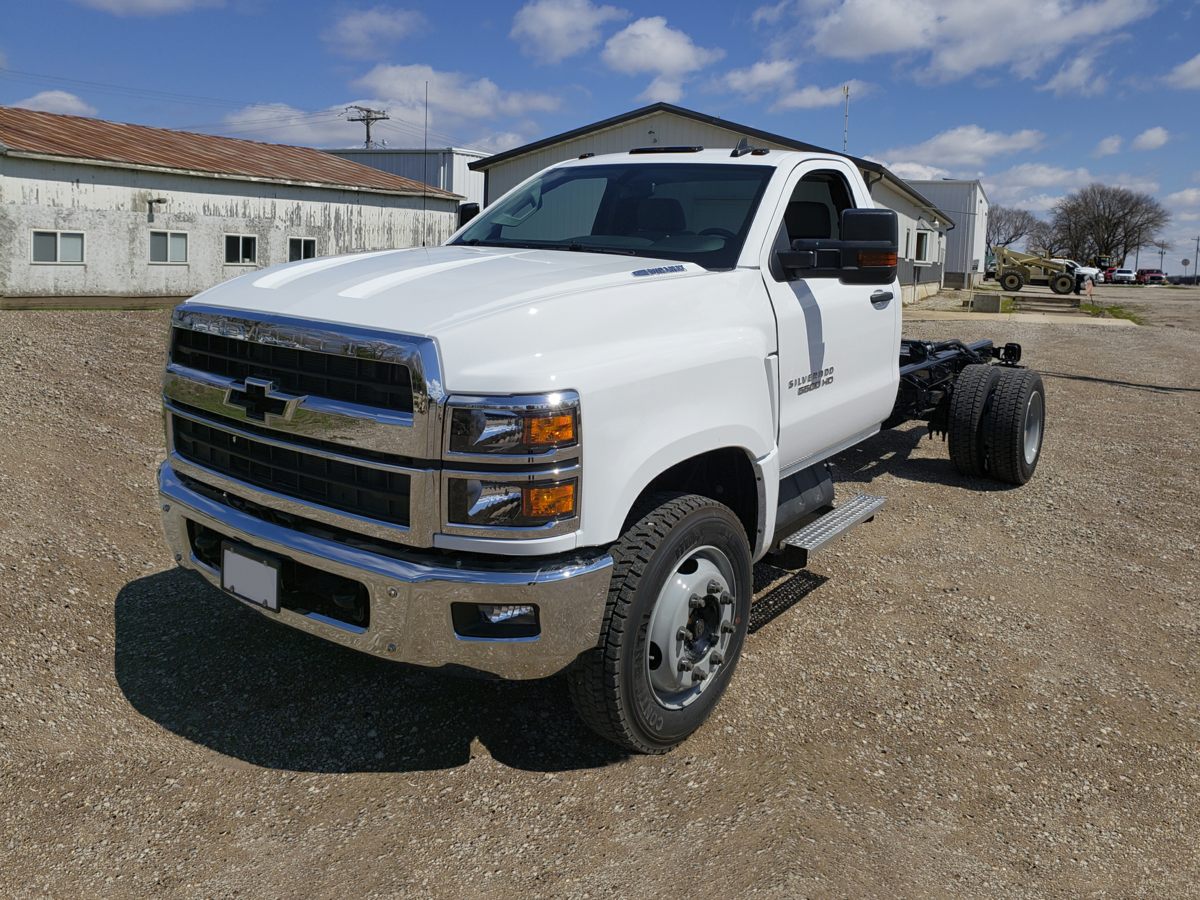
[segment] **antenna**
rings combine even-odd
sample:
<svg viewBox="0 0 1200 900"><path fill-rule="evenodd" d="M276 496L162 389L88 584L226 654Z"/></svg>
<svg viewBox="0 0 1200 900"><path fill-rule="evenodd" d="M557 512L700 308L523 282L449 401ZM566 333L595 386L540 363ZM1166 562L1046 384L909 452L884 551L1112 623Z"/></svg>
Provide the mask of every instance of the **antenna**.
<svg viewBox="0 0 1200 900"><path fill-rule="evenodd" d="M843 84L842 91L845 104L844 111L843 153L847 152L848 146L848 127L849 115L850 93L850 84Z"/></svg>
<svg viewBox="0 0 1200 900"><path fill-rule="evenodd" d="M427 246L427 205L426 192L428 184L428 102L429 82L425 81L425 90L424 128L423 143L422 213L422 247Z"/></svg>
<svg viewBox="0 0 1200 900"><path fill-rule="evenodd" d="M372 150L375 146L371 138L371 127L374 122L390 119L386 110L377 110L358 105L347 106L347 111L355 109L359 115L346 117L349 122L363 122L365 126L365 139L364 148Z"/></svg>

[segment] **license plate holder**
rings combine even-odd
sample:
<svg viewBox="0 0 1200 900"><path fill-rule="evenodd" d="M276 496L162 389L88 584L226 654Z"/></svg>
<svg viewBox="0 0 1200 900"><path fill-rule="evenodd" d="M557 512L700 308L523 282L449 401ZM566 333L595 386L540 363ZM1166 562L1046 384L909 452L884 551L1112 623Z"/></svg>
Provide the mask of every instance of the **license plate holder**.
<svg viewBox="0 0 1200 900"><path fill-rule="evenodd" d="M222 554L221 578L222 588L236 598L274 612L279 612L279 590L281 563L279 558L242 544L224 541L221 548Z"/></svg>

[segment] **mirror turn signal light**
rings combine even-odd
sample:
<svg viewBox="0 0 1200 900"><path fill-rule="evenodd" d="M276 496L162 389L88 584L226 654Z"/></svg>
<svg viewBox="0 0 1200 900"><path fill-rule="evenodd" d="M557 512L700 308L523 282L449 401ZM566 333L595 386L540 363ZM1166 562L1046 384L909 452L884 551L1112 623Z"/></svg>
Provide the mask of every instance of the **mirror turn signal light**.
<svg viewBox="0 0 1200 900"><path fill-rule="evenodd" d="M574 517L576 507L576 481L572 480L558 484L524 487L522 491L523 503L523 515L527 518L548 520Z"/></svg>
<svg viewBox="0 0 1200 900"><path fill-rule="evenodd" d="M858 264L860 268L865 267L893 267L898 265L897 253L893 251L859 251L858 256Z"/></svg>

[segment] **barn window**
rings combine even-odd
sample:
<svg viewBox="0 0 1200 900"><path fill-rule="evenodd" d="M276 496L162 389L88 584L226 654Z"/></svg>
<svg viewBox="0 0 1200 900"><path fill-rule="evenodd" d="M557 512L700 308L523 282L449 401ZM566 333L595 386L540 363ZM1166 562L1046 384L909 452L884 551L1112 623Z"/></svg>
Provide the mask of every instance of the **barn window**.
<svg viewBox="0 0 1200 900"><path fill-rule="evenodd" d="M930 245L930 238L931 232L919 230L916 233L916 245L914 257L914 261L920 263L932 261L929 255Z"/></svg>
<svg viewBox="0 0 1200 900"><path fill-rule="evenodd" d="M315 238L289 238L289 261L295 261L312 258L316 256Z"/></svg>
<svg viewBox="0 0 1200 900"><path fill-rule="evenodd" d="M249 235L226 234L225 239L225 264L230 265L249 265L257 263L257 236Z"/></svg>
<svg viewBox="0 0 1200 900"><path fill-rule="evenodd" d="M186 264L188 260L188 234L182 232L150 231L150 251L149 262L154 263Z"/></svg>
<svg viewBox="0 0 1200 900"><path fill-rule="evenodd" d="M32 243L32 263L80 264L84 262L84 234L78 232L34 231Z"/></svg>

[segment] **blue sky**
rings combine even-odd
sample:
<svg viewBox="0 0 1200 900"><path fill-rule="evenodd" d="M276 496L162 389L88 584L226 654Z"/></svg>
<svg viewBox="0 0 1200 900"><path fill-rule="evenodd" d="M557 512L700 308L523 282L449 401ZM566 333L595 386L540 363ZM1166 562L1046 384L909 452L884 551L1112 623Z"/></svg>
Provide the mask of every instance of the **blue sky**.
<svg viewBox="0 0 1200 900"><path fill-rule="evenodd" d="M425 82L429 81L430 142L499 150L662 99L836 149L842 142L841 84L852 84L849 151L885 162L905 177L982 177L992 202L1024 206L1042 214L1061 195L1092 181L1129 186L1156 195L1172 213L1166 268L1176 272L1200 227L1200 0L786 0L782 2L660 3L533 0L526 2L382 3L281 0L5 0L0 25L0 103L287 143L350 147L361 141L362 127L345 121L344 106L355 102L388 108L393 118L376 132L392 146L420 146Z"/></svg>

